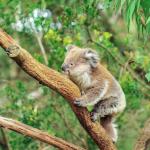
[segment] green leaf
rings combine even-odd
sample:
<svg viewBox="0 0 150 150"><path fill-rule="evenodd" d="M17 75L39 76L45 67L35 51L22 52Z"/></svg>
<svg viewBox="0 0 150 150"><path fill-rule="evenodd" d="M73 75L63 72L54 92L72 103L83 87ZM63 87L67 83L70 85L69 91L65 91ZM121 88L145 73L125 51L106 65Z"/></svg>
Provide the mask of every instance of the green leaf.
<svg viewBox="0 0 150 150"><path fill-rule="evenodd" d="M146 22L146 25L150 23L150 18L149 16Z"/></svg>
<svg viewBox="0 0 150 150"><path fill-rule="evenodd" d="M150 81L150 72L145 75L145 76L149 83Z"/></svg>
<svg viewBox="0 0 150 150"><path fill-rule="evenodd" d="M138 0L132 0L134 1L130 1L128 5L127 10L126 18L128 26L130 26L130 23L132 19L135 12L137 1Z"/></svg>

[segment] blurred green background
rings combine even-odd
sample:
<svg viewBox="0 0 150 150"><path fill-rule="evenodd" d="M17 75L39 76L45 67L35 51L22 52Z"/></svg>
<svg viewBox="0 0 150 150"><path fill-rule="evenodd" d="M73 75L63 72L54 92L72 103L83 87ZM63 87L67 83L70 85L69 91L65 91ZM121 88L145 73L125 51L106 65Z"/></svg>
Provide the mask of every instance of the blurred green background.
<svg viewBox="0 0 150 150"><path fill-rule="evenodd" d="M26 1L20 0L0 0L0 27L12 36L20 45L31 53L34 58L54 69L60 71L60 67L63 61L65 52L65 46L69 44L74 44L83 47L89 47L98 51L103 65L108 68L120 83L125 93L127 101L127 106L125 111L119 115L116 121L118 125L119 137L117 144L118 150L129 150L133 148L145 121L149 118L150 114L150 45L149 41L150 25L150 1L146 0L116 0L114 1L108 0L35 0ZM4 51L0 48L0 115L18 120L24 123L43 130L51 134L90 150L94 150L98 149L96 145L80 125L74 114L64 98L57 93L41 85L24 72L6 55ZM23 150L54 150L54 147L41 142L8 130L4 130L0 132L0 149ZM8 140L2 145L4 136Z"/></svg>

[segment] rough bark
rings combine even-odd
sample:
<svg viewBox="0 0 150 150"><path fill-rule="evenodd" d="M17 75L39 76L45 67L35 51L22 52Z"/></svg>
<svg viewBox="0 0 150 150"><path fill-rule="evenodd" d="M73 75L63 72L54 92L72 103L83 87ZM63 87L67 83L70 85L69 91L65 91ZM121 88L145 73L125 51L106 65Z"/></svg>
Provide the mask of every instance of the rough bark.
<svg viewBox="0 0 150 150"><path fill-rule="evenodd" d="M145 124L145 125L142 131L136 144L134 150L148 150L150 147L150 118Z"/></svg>
<svg viewBox="0 0 150 150"><path fill-rule="evenodd" d="M72 144L65 141L61 139L50 135L44 132L37 129L24 124L14 120L2 117L0 117L0 126L17 132L27 136L29 136L33 138L37 139L41 141L54 146L60 149L65 150L84 150L84 149Z"/></svg>
<svg viewBox="0 0 150 150"><path fill-rule="evenodd" d="M86 108L84 108L78 107L73 104L73 100L78 97L80 97L80 93L79 89L75 84L55 70L51 69L44 65L38 62L25 50L18 45L17 44L9 35L0 29L0 44L3 49L7 52L8 56L14 60L23 70L42 84L60 93L69 103L72 109L76 115L81 124L84 128L89 134L101 150L114 150L116 149L110 138L106 133L105 131L99 123L93 123L90 118L90 116Z"/></svg>

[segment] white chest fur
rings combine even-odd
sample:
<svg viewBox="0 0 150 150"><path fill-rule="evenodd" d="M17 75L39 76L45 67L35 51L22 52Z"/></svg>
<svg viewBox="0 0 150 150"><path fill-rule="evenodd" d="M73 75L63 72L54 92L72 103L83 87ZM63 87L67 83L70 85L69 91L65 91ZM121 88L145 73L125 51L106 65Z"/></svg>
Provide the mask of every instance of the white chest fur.
<svg viewBox="0 0 150 150"><path fill-rule="evenodd" d="M90 75L86 72L84 73L83 73L79 75L73 77L73 79L78 86L79 86L81 90L83 90L87 88L91 85L91 79Z"/></svg>

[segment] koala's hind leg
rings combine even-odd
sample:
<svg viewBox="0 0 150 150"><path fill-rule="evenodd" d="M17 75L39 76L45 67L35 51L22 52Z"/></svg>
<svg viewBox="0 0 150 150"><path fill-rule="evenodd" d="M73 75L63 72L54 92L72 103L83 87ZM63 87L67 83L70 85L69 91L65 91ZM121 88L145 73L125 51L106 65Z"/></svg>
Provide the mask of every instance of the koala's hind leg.
<svg viewBox="0 0 150 150"><path fill-rule="evenodd" d="M111 138L114 143L117 142L118 136L116 126L113 121L113 117L111 116L104 116L106 117L101 117L100 122L103 127L107 133Z"/></svg>
<svg viewBox="0 0 150 150"><path fill-rule="evenodd" d="M91 117L92 121L96 121L99 117L104 117L111 114L112 115L117 113L118 111L119 106L119 102L117 98L115 97L110 97L109 99L105 99L98 102L94 107L93 111L91 113Z"/></svg>
<svg viewBox="0 0 150 150"><path fill-rule="evenodd" d="M96 121L100 116L100 121L102 126L103 126L107 133L112 139L113 142L116 142L118 137L117 133L116 126L113 122L113 114L117 113L119 110L119 102L116 97L111 97L111 98L100 101L95 106L92 112L91 113L91 117L92 121Z"/></svg>

